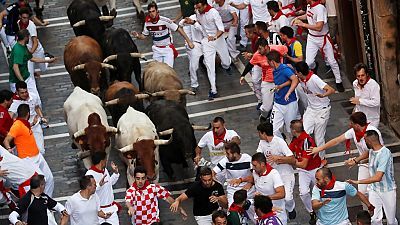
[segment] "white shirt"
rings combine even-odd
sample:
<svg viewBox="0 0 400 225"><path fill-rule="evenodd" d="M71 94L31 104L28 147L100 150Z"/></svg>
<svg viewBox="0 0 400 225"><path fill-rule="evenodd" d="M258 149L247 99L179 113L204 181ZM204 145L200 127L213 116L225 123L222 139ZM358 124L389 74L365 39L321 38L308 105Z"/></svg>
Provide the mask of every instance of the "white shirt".
<svg viewBox="0 0 400 225"><path fill-rule="evenodd" d="M281 177L279 173L276 169L272 169L268 175L261 175L263 176L258 175L254 170L253 172L253 176L255 184L255 191L259 193L267 196L275 194L275 189L279 187L284 186L284 184ZM286 208L285 207L285 198L277 200L272 200L273 205L282 209Z"/></svg>
<svg viewBox="0 0 400 225"><path fill-rule="evenodd" d="M33 93L29 93L29 97L28 100L16 100L14 99L9 109L9 112L11 112L17 115L17 110L20 104L28 104L30 109L30 115L29 122L32 123L34 118L37 114L35 110L36 106L38 106L40 105L39 98Z"/></svg>
<svg viewBox="0 0 400 225"><path fill-rule="evenodd" d="M288 19L285 14L284 16L283 14L278 17L276 17L279 15L276 15L276 16L271 18L271 20L270 25L268 29L272 32L274 32L279 33L281 28L285 26L290 26L290 24Z"/></svg>
<svg viewBox="0 0 400 225"><path fill-rule="evenodd" d="M221 17L216 9L212 8L210 10L204 13L199 13L197 9L196 11L196 15L198 23L199 22L203 29L203 36L205 37L212 36L216 36L218 30L224 32L224 28Z"/></svg>
<svg viewBox="0 0 400 225"><path fill-rule="evenodd" d="M106 206L112 204L114 201L113 187L112 186L117 182L120 175L119 173L117 174L113 173L110 177L108 170L106 169L105 168L104 173L100 173L95 171L91 169L89 169L86 173L85 175L91 175L93 176L95 180L97 185L96 189L96 193L98 196L100 200L100 205L102 206ZM103 186L100 186L100 181L104 176L105 174L104 182Z"/></svg>
<svg viewBox="0 0 400 225"><path fill-rule="evenodd" d="M314 74L313 74L310 79L306 82L301 81L300 84L303 90L307 97L308 105L307 107L311 107L310 108L315 110L319 110L330 105L330 99L327 97L321 98L316 96L316 94L324 94L325 92L323 88L327 85L323 80L319 78L320 77Z"/></svg>
<svg viewBox="0 0 400 225"><path fill-rule="evenodd" d="M29 31L31 38L30 36L29 41L26 46L29 50L32 49L33 42L32 41L32 37L37 37L37 31L36 26L33 21L29 20L29 22L27 28L25 28ZM38 38L38 45L36 51L35 49L35 53L39 52L39 51L43 50L43 48Z"/></svg>
<svg viewBox="0 0 400 225"><path fill-rule="evenodd" d="M82 197L79 191L70 197L67 201L65 207L70 217L70 221L71 225L99 225L98 213L100 210L100 202L99 197L95 194L91 195L88 200Z"/></svg>
<svg viewBox="0 0 400 225"><path fill-rule="evenodd" d="M327 8L327 13L328 17L333 17L337 16L335 1L336 0L326 0L325 4L326 10Z"/></svg>
<svg viewBox="0 0 400 225"><path fill-rule="evenodd" d="M230 5L228 0L225 0L223 5L221 7L219 4L215 3L213 4L213 8L214 8L218 11L220 15L225 29L229 29L232 23L233 19L233 13L236 13L236 9Z"/></svg>
<svg viewBox="0 0 400 225"><path fill-rule="evenodd" d="M210 156L211 163L214 165L218 165L216 164L225 157L225 154L224 143L222 142L215 146L214 143L213 131L208 131L200 140L197 145L201 148L208 147ZM224 137L224 140L231 141L233 137L237 137L240 138L238 134L233 130L227 130L226 128L226 133Z"/></svg>
<svg viewBox="0 0 400 225"><path fill-rule="evenodd" d="M174 23L168 18L161 16L159 16L159 20L155 23L147 21L145 23L144 28L142 34L146 36L151 35L153 39L153 44L156 46L167 46L171 44L172 44L172 39L171 30L176 31L179 27L178 25Z"/></svg>
<svg viewBox="0 0 400 225"><path fill-rule="evenodd" d="M379 122L380 116L380 87L378 83L373 79L371 78L362 89L357 85L359 81L355 80L353 83L353 88L355 93L355 97L358 97L360 100L360 104L355 106L355 112L359 112L359 111L363 112L367 116L367 120L370 122L372 120L378 120Z"/></svg>
<svg viewBox="0 0 400 225"><path fill-rule="evenodd" d="M354 142L358 150L360 155L365 152L368 152L369 150L369 149L366 144L364 136L363 138L361 138L360 142L357 142L356 137L354 130L352 128L348 130L344 133L346 139L353 139ZM368 125L366 131L370 130L374 130L379 134L379 138L382 146L383 144L384 146L383 138L382 140L381 132L375 127L371 125Z"/></svg>
<svg viewBox="0 0 400 225"><path fill-rule="evenodd" d="M244 4L249 5L251 5L251 8L253 17L253 21L254 25L257 21L267 22L270 22L271 18L267 8L267 2L271 1L275 1L273 0L244 0Z"/></svg>
<svg viewBox="0 0 400 225"><path fill-rule="evenodd" d="M269 155L284 156L293 156L292 152L289 148L287 144L282 138L275 136L274 136L271 141L272 142L268 142L264 140L260 140L257 150L257 152L262 152L267 158ZM287 164L280 164L272 163L271 166L278 171L281 176L294 174L294 171L291 165Z"/></svg>
<svg viewBox="0 0 400 225"><path fill-rule="evenodd" d="M311 8L310 4L309 6L308 4L307 9L306 15L307 13L307 18L308 24L312 25L316 25L318 21L319 22L323 22L324 24L322 30L318 32L318 31L313 30L309 29L309 33L312 35L318 36L325 35L329 32L329 29L327 21L327 11L325 7L321 4L319 4Z"/></svg>
<svg viewBox="0 0 400 225"><path fill-rule="evenodd" d="M282 6L282 10L284 14L286 14L292 12L294 9L295 11L295 6L293 5L292 7L288 7L289 5L294 4L295 4L295 0L279 0L280 3L281 1ZM286 7L288 8L285 8Z"/></svg>
<svg viewBox="0 0 400 225"><path fill-rule="evenodd" d="M195 42L200 43L203 38L202 28L200 24L196 22L195 24L187 24L183 22L186 20L182 19L179 23L179 26L188 26L191 28L189 29L185 29L185 32L191 41ZM189 18L193 20L196 20L196 15L194 14L189 17Z"/></svg>

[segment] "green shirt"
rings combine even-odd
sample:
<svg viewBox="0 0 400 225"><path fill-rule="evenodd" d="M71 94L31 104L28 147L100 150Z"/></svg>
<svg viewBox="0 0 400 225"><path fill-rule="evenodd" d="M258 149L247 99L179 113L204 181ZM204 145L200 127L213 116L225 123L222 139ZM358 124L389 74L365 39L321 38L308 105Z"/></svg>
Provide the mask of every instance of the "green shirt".
<svg viewBox="0 0 400 225"><path fill-rule="evenodd" d="M28 70L28 61L32 58L32 54L30 54L27 47L23 45L22 45L17 42L12 49L9 61L9 74L10 72L9 78L9 82L11 83L15 83L19 81L14 72L13 67L14 64L18 64L20 72L24 80L26 80L30 75L29 71Z"/></svg>
<svg viewBox="0 0 400 225"><path fill-rule="evenodd" d="M195 14L194 5L194 0L179 0L180 5L183 18L188 17L194 14Z"/></svg>

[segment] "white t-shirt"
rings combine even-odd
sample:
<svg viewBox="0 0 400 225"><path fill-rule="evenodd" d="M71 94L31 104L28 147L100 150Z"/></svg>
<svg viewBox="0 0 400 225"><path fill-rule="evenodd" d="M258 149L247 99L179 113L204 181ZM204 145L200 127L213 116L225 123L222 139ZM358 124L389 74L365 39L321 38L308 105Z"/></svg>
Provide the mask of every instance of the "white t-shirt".
<svg viewBox="0 0 400 225"><path fill-rule="evenodd" d="M348 130L344 133L346 139L353 139L354 142L358 150L360 155L365 152L368 152L369 150L366 144L364 136L363 138L361 138L360 142L357 142L356 137L354 130L352 128ZM383 139L382 138L381 133L378 129L371 125L368 125L366 131L370 130L374 130L379 134L379 138L382 146L383 145L384 145Z"/></svg>
<svg viewBox="0 0 400 225"><path fill-rule="evenodd" d="M375 120L379 121L380 117L380 87L378 83L373 79L370 79L362 89L358 86L358 82L356 79L353 83L353 88L355 93L355 97L358 97L360 100L360 104L355 106L355 112L359 112L360 111L364 113L365 113L369 122Z"/></svg>
<svg viewBox="0 0 400 225"><path fill-rule="evenodd" d="M336 0L326 0L325 5L325 6L327 10L327 15L328 17L332 17L337 16L335 1Z"/></svg>
<svg viewBox="0 0 400 225"><path fill-rule="evenodd" d="M276 188L280 187L285 185L284 184L281 177L279 173L276 169L272 169L268 175L264 175L260 176L254 171L253 170L253 175L255 183L255 188L256 192L260 193L267 196L275 194L275 188ZM283 209L285 208L285 198L277 200L272 200L274 206Z"/></svg>
<svg viewBox="0 0 400 225"><path fill-rule="evenodd" d="M199 13L197 9L196 11L196 15L198 23L199 22L203 29L203 36L206 37L211 36L215 36L217 33L217 31L221 31L224 32L224 28L221 17L216 9L212 8L210 10L204 13Z"/></svg>
<svg viewBox="0 0 400 225"><path fill-rule="evenodd" d="M257 152L262 152L267 158L269 155L284 156L293 156L293 153L289 148L287 144L282 138L275 136L274 136L271 142L268 142L264 140L260 140L257 150ZM274 163L270 165L278 171L281 176L294 174L294 171L292 166L288 164L278 164Z"/></svg>
<svg viewBox="0 0 400 225"><path fill-rule="evenodd" d="M142 34L147 36L151 35L153 39L153 44L156 46L167 46L171 44L172 44L172 39L171 30L176 31L179 27L178 25L173 22L168 18L161 16L160 16L159 20L155 23L150 22L146 20L145 25Z"/></svg>
<svg viewBox="0 0 400 225"><path fill-rule="evenodd" d="M225 28L229 28L231 23L232 23L233 19L232 13L236 13L236 9L230 5L228 0L225 0L223 5L221 7L219 4L215 3L212 4L213 8L214 8L218 11L220 15Z"/></svg>
<svg viewBox="0 0 400 225"><path fill-rule="evenodd" d="M323 89L327 84L315 74L313 74L310 79L306 82L301 81L300 84L304 92L307 96L308 106L312 109L318 110L321 109L330 105L330 99L327 97L321 98L316 96L316 94L324 94L325 92Z"/></svg>
<svg viewBox="0 0 400 225"><path fill-rule="evenodd" d="M222 142L215 146L214 143L213 131L208 131L200 140L197 145L201 148L208 147L210 156L211 163L214 165L218 165L216 164L225 157L225 154L224 143ZM226 128L226 133L224 139L224 140L231 141L233 137L237 137L240 138L238 134L233 130L227 130Z"/></svg>
<svg viewBox="0 0 400 225"><path fill-rule="evenodd" d="M200 24L198 23L192 24L194 25L184 23L186 19L182 19L179 23L179 25L183 27L185 31L185 32L191 41L195 42L200 43L203 38L202 28ZM194 14L189 17L189 18L193 20L196 20L196 15ZM189 27L189 29L185 29L188 27Z"/></svg>
<svg viewBox="0 0 400 225"><path fill-rule="evenodd" d="M11 112L17 115L17 110L20 104L28 104L30 109L30 115L29 122L32 123L34 118L37 114L35 110L36 105L37 106L40 106L39 98L33 93L29 93L29 97L28 100L16 100L14 99L9 109L9 112Z"/></svg>
<svg viewBox="0 0 400 225"><path fill-rule="evenodd" d="M29 50L32 49L33 42L32 41L31 37L38 37L37 35L37 31L36 26L33 21L29 20L29 23L27 28L25 28L29 31L31 38L30 36L29 41L26 46ZM41 51L43 48L39 40L39 38L38 41L38 46L36 50L35 49L35 53Z"/></svg>
<svg viewBox="0 0 400 225"><path fill-rule="evenodd" d="M104 173L100 173L95 171L91 169L89 169L86 173L85 175L92 175L94 178L96 182L97 187L96 188L96 193L98 196L100 200L100 205L102 206L106 206L112 204L114 200L113 188L112 186L117 182L120 175L119 173L117 174L113 173L110 177L108 170L106 169L105 168ZM104 175L106 175L103 186L100 186L100 182Z"/></svg>
<svg viewBox="0 0 400 225"><path fill-rule="evenodd" d="M244 0L244 4L249 5L251 5L251 8L253 17L253 21L254 25L257 21L267 22L269 22L271 21L271 17L268 11L267 6L267 2L271 1L275 1L273 0Z"/></svg>
<svg viewBox="0 0 400 225"><path fill-rule="evenodd" d="M281 28L285 26L290 26L290 24L288 18L284 15L282 14L277 18L273 17L271 20L270 25L268 29L272 32L274 32L279 33ZM275 16L277 17L277 15Z"/></svg>
<svg viewBox="0 0 400 225"><path fill-rule="evenodd" d="M308 24L312 25L316 25L318 21L319 22L323 22L324 24L322 30L318 32L318 31L313 30L309 29L309 33L316 36L325 35L329 32L329 29L327 21L327 12L326 7L321 4L315 5L317 6L312 7L309 5L307 6L307 10L306 15L307 13L307 18Z"/></svg>
<svg viewBox="0 0 400 225"><path fill-rule="evenodd" d="M295 4L295 0L279 0L280 3L281 1L282 7L282 12L285 14L287 14L295 10L295 6L293 5L291 6L293 7L289 7L289 5L294 4Z"/></svg>
<svg viewBox="0 0 400 225"><path fill-rule="evenodd" d="M99 197L95 194L91 195L88 200L82 197L79 191L70 197L67 201L65 205L66 210L70 217L70 221L71 225L99 225L98 213L100 210L100 202Z"/></svg>

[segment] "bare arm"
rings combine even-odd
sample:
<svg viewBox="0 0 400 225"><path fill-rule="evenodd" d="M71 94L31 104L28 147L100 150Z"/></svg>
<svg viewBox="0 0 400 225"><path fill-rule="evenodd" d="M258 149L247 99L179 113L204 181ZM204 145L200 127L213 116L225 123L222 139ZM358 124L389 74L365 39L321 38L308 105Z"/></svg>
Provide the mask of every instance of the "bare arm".
<svg viewBox="0 0 400 225"><path fill-rule="evenodd" d="M384 174L384 172L378 171L377 171L375 175L372 177L360 180L352 181L353 180L349 180L348 179L349 183L358 184L369 184L379 182L381 181Z"/></svg>
<svg viewBox="0 0 400 225"><path fill-rule="evenodd" d="M222 196L218 196L218 203L221 207L226 209L227 207L228 209L228 201L226 195L220 195Z"/></svg>
<svg viewBox="0 0 400 225"><path fill-rule="evenodd" d="M185 40L187 44L188 42L189 47L192 48L195 46L193 44L187 35L184 31L182 27L179 26L177 30L177 31Z"/></svg>
<svg viewBox="0 0 400 225"><path fill-rule="evenodd" d="M6 12L8 11L4 10L0 13L0 30L1 30L3 26L2 22L4 17L6 17L8 13Z"/></svg>
<svg viewBox="0 0 400 225"><path fill-rule="evenodd" d="M286 164L295 165L296 161L295 157L293 155L291 156L273 156L275 157L274 162L278 164Z"/></svg>
<svg viewBox="0 0 400 225"><path fill-rule="evenodd" d="M324 23L323 21L319 21L321 22L317 22L315 25L311 25L307 23L302 22L298 22L296 23L295 21L295 25L306 28L306 29L313 30L319 32L322 30Z"/></svg>
<svg viewBox="0 0 400 225"><path fill-rule="evenodd" d="M274 189L275 191L275 193L271 195L268 196L272 199L270 200L277 200L285 198L285 191L284 186L280 186Z"/></svg>
<svg viewBox="0 0 400 225"><path fill-rule="evenodd" d="M248 6L244 3L237 4L233 3L230 3L231 6L237 9L242 10L240 9L244 9Z"/></svg>
<svg viewBox="0 0 400 225"><path fill-rule="evenodd" d="M238 16L236 12L231 12L231 14L233 17L232 26L236 27L238 24Z"/></svg>
<svg viewBox="0 0 400 225"><path fill-rule="evenodd" d="M61 218L60 225L67 225L67 224L69 220L69 215L63 215Z"/></svg>
<svg viewBox="0 0 400 225"><path fill-rule="evenodd" d="M34 37L31 37L32 43L32 47L30 51L28 51L32 54L35 52L38 46L38 38L36 36L32 36Z"/></svg>
<svg viewBox="0 0 400 225"><path fill-rule="evenodd" d="M7 135L4 140L3 143L5 148L9 151L10 151L9 149L11 148L10 143L12 142L13 138L12 136L8 135Z"/></svg>
<svg viewBox="0 0 400 225"><path fill-rule="evenodd" d="M369 201L367 197L363 194L361 192L357 191L357 196L360 200L361 202L365 204L368 208L369 211L370 209L370 208L372 205Z"/></svg>
<svg viewBox="0 0 400 225"><path fill-rule="evenodd" d="M312 200L312 207L314 211L317 211L325 205L329 203L332 200L329 198L323 201L317 200Z"/></svg>
<svg viewBox="0 0 400 225"><path fill-rule="evenodd" d="M312 148L311 154L315 154L322 151L335 146L345 141L346 141L345 134L343 134L329 141L325 144L324 145Z"/></svg>
<svg viewBox="0 0 400 225"><path fill-rule="evenodd" d="M17 64L13 64L13 68L15 75L17 78L18 79L21 81L25 81L24 80L21 74L19 69L19 65Z"/></svg>
<svg viewBox="0 0 400 225"><path fill-rule="evenodd" d="M51 63L55 61L57 59L55 58L48 59L40 58L32 57L30 60L30 61L38 63Z"/></svg>
<svg viewBox="0 0 400 225"><path fill-rule="evenodd" d="M298 161L296 158L295 166L298 168L305 169L307 167L309 159L308 158L304 158L303 156L302 161Z"/></svg>

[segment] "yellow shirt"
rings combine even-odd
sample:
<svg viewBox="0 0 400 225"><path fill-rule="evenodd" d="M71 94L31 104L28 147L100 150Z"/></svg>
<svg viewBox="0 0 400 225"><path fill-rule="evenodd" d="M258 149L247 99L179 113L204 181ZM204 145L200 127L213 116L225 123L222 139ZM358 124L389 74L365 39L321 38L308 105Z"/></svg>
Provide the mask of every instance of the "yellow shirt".
<svg viewBox="0 0 400 225"><path fill-rule="evenodd" d="M39 154L39 150L36 143L32 130L25 126L21 121L17 120L16 120L11 127L9 132L8 134L14 138L14 142L17 148L19 158L33 157L38 155Z"/></svg>

